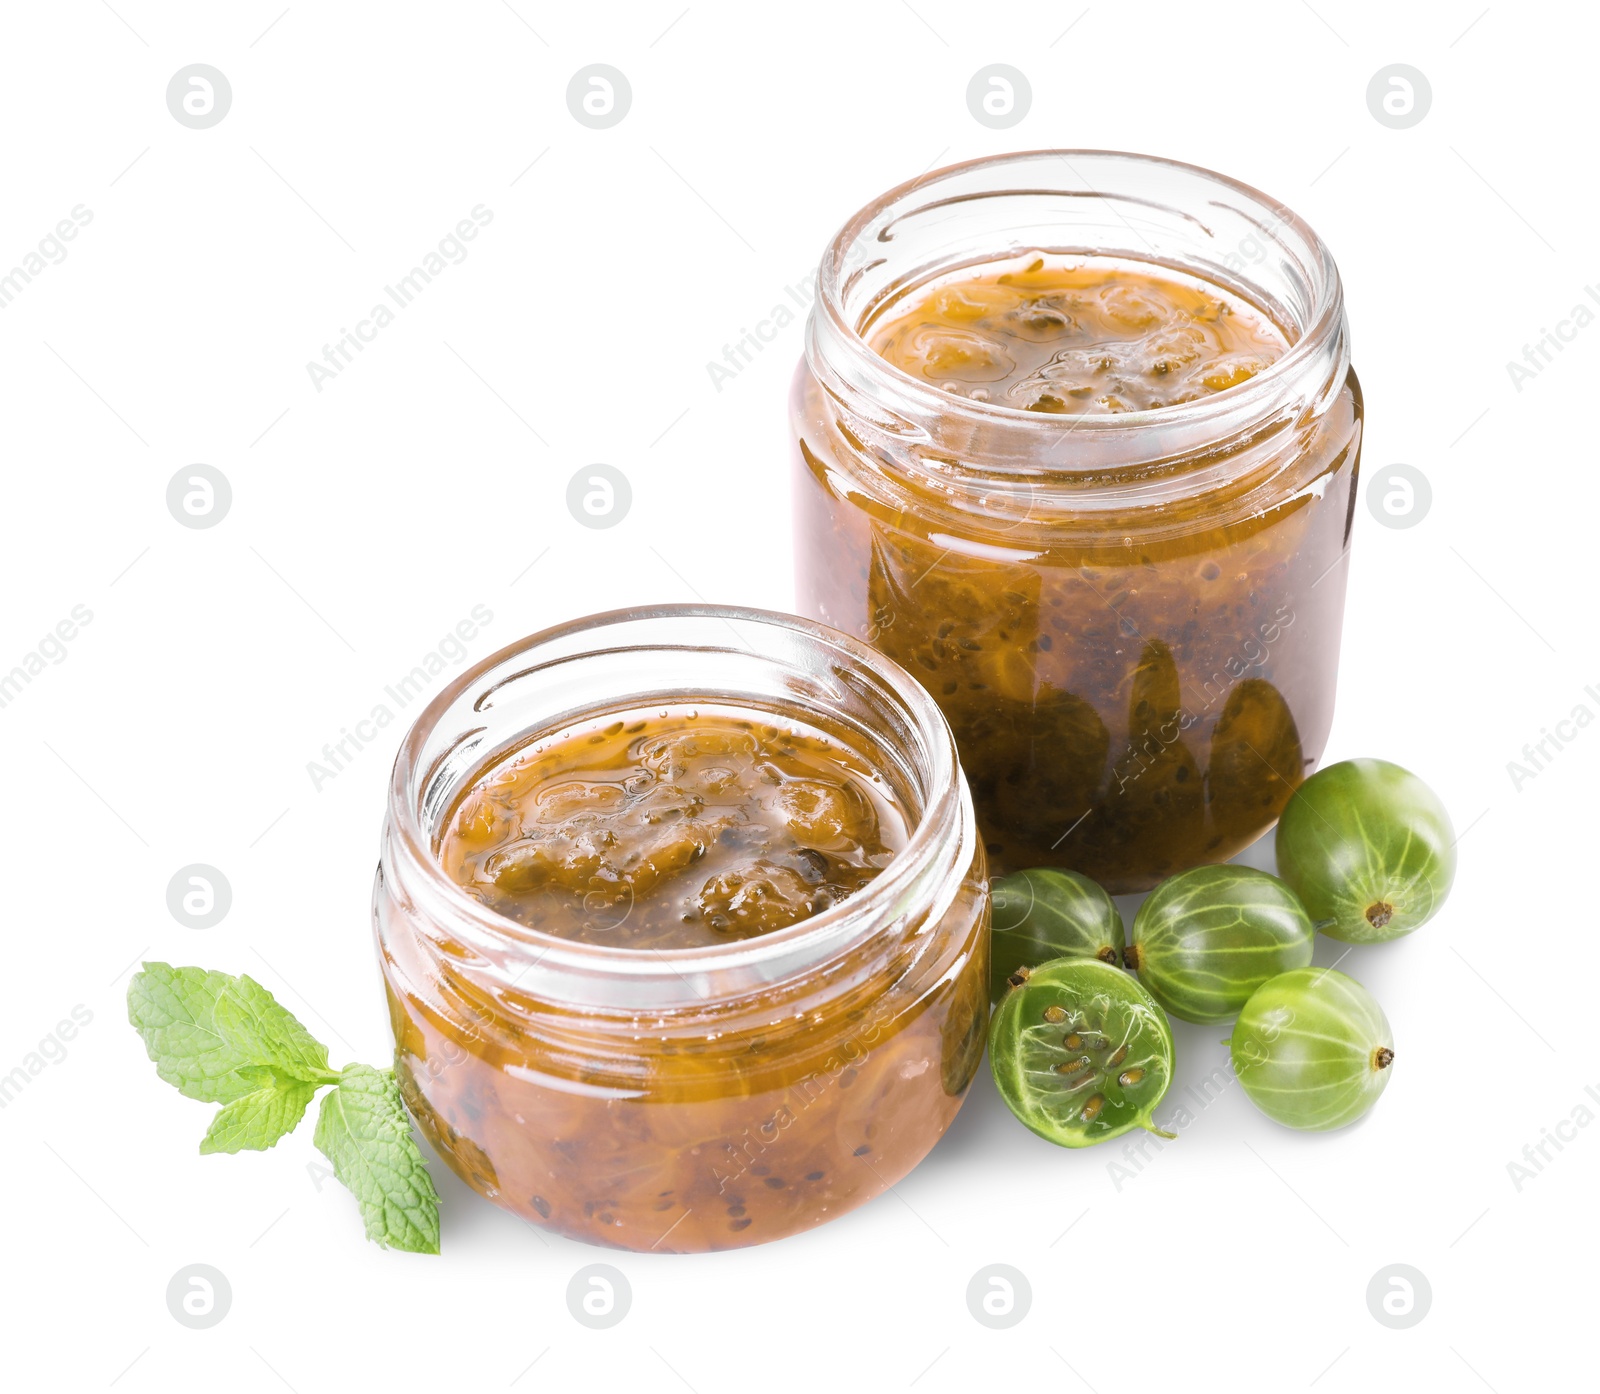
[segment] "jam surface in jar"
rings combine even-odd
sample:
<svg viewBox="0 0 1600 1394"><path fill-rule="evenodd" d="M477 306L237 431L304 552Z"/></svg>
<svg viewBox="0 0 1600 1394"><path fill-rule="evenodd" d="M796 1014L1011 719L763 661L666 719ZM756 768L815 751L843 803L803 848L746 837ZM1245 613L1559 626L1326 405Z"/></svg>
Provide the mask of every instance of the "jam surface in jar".
<svg viewBox="0 0 1600 1394"><path fill-rule="evenodd" d="M848 898L883 870L906 840L904 821L876 775L856 753L819 732L734 712L623 713L596 732L571 735L515 753L484 774L459 804L443 841L440 856L449 875L488 907L526 926L565 938L637 949L708 947L785 928Z"/></svg>
<svg viewBox="0 0 1600 1394"><path fill-rule="evenodd" d="M1343 601L1342 560L1354 504L1363 407L1354 374L1343 368L1314 404L1286 404L1204 443L1164 457L1162 417L1198 409L1263 382L1295 336L1242 296L1154 263L1058 257L1032 250L897 288L866 309L855 333L877 356L951 404L858 410L802 363L794 393L797 608L873 644L917 677L947 716L959 746L993 873L1051 864L1081 871L1117 894L1146 890L1170 873L1234 856L1268 829L1323 748L1331 723ZM1118 475L1111 442L1084 429L1125 431L1124 453L1145 463Z"/></svg>
<svg viewBox="0 0 1600 1394"><path fill-rule="evenodd" d="M804 1230L874 1198L917 1164L949 1126L981 1061L987 1024L988 902L985 863L968 807L930 896L902 891L893 908L861 908L925 811L899 764L829 714L726 706L710 699L679 707L627 707L513 746L465 780L434 836L433 855L446 880L509 922L490 951L505 973L486 984L482 948L415 921L405 898L380 885L375 905L401 1090L424 1135L470 1187L534 1225L586 1241L642 1251L699 1252L747 1246ZM540 984L550 941L519 932L617 952L668 979L684 1001L659 1006L649 993L609 1005L575 1004ZM763 973L729 997L716 987L720 958L754 949L826 912L863 916L860 931L797 971Z"/></svg>
<svg viewBox="0 0 1600 1394"><path fill-rule="evenodd" d="M1048 414L1105 414L1157 409L1190 401L1236 386L1270 366L1289 347L1285 335L1263 312L1223 288L1102 258L1072 261L1037 256L915 290L910 307L892 305L868 331L869 343L886 361L959 397Z"/></svg>

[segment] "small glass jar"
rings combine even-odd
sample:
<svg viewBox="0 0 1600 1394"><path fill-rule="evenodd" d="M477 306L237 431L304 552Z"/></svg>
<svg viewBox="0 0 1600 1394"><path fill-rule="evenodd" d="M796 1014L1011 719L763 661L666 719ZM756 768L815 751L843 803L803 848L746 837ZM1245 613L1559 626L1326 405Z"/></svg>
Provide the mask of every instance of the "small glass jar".
<svg viewBox="0 0 1600 1394"><path fill-rule="evenodd" d="M817 624L765 612L701 605L602 614L538 634L492 656L437 697L407 737L394 767L374 898L375 930L397 1047L396 1072L409 1108L441 1156L474 1189L533 1224L588 1241L637 1250L688 1252L740 1247L792 1234L864 1203L904 1176L947 1129L979 1064L987 1024L988 904L985 861L949 726L921 687L877 651ZM890 787L910 836L886 869L852 897L783 930L710 948L643 951L565 939L524 927L478 903L444 873L437 853L454 809L479 776L532 737L593 729L614 712L704 704L802 722L849 745Z"/></svg>
<svg viewBox="0 0 1600 1394"><path fill-rule="evenodd" d="M1294 214L1251 188L1193 166L1117 152L1045 151L980 160L942 170L893 190L853 217L826 251L790 408L795 451L798 609L878 646L926 685L954 727L994 871L1053 864L1078 869L1117 893L1137 891L1192 865L1226 860L1272 826L1289 795L1321 755L1331 722L1362 420L1338 273L1321 239ZM1245 383L1189 403L1116 415L1059 417L956 396L891 366L867 342L872 327L932 280L1031 252L1113 259L1150 272L1179 271L1248 301L1277 324L1291 347Z"/></svg>

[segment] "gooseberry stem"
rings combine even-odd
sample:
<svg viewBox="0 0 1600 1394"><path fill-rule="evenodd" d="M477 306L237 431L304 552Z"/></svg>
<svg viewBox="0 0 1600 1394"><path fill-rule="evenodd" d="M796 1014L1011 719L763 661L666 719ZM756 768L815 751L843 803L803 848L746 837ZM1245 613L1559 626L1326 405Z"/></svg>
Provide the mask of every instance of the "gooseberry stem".
<svg viewBox="0 0 1600 1394"><path fill-rule="evenodd" d="M1177 1134L1163 1129L1155 1125L1152 1120L1140 1119L1140 1125L1147 1131L1163 1139L1172 1140L1177 1139Z"/></svg>

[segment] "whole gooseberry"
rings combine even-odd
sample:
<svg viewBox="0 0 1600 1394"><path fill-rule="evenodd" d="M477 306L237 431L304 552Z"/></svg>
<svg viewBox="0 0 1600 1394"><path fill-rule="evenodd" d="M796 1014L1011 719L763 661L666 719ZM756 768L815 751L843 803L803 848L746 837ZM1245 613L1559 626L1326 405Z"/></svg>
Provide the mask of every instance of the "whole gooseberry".
<svg viewBox="0 0 1600 1394"><path fill-rule="evenodd" d="M1310 917L1291 889L1275 876L1252 868L1228 864L1196 867L1166 879L1148 896L1136 914L1125 959L1154 998L1173 1015L1198 1024L1232 1019L1260 985L1277 974L1308 965L1312 961L1315 933Z"/></svg>
<svg viewBox="0 0 1600 1394"><path fill-rule="evenodd" d="M1277 975L1255 991L1242 1009L1229 1043L1233 1067L1248 1097L1269 1117L1290 1128L1320 1131L1344 1127L1367 1112L1388 1085L1394 1055L1392 1030L1373 996L1355 980L1333 969L1304 968Z"/></svg>
<svg viewBox="0 0 1600 1394"><path fill-rule="evenodd" d="M1412 932L1437 912L1450 890L1456 870L1455 836L1449 815L1440 800L1422 780L1400 766L1381 760L1358 758L1329 766L1305 781L1287 803L1276 831L1276 853L1279 873L1297 893L1321 931L1334 938L1353 943L1385 942Z"/></svg>
<svg viewBox="0 0 1600 1394"><path fill-rule="evenodd" d="M1033 968L1058 957L1095 957L1114 966L1120 964L1124 943L1124 923L1111 897L1097 883L1071 870L1039 868L1016 872L997 879L992 885L991 1000L998 1001L1005 993L1009 980L1021 968Z"/></svg>

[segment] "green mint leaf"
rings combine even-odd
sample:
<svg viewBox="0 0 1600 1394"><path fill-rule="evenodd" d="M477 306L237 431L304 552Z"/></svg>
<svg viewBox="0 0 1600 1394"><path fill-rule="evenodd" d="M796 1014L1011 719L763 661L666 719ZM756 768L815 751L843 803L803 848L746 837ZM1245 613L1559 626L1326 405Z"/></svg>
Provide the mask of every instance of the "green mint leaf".
<svg viewBox="0 0 1600 1394"><path fill-rule="evenodd" d="M267 1150L299 1124L318 1087L313 1083L275 1078L266 1086L232 1101L219 1110L200 1146L200 1153L235 1153L242 1150Z"/></svg>
<svg viewBox="0 0 1600 1394"><path fill-rule="evenodd" d="M355 1064L338 1073L329 1067L327 1051L265 988L248 977L156 962L145 964L128 987L129 1016L161 1078L192 1099L222 1104L200 1146L202 1154L267 1149L295 1129L321 1085L336 1085L322 1100L313 1141L333 1165L335 1175L357 1198L369 1239L410 1252L439 1253L439 1198L413 1135L393 1072Z"/></svg>
<svg viewBox="0 0 1600 1394"><path fill-rule="evenodd" d="M337 1177L358 1200L368 1239L409 1252L439 1253L439 1199L426 1165L411 1135L409 1120L392 1070L381 1071L365 1065L349 1065L321 1103L314 1135L315 1146L328 1158Z"/></svg>
<svg viewBox="0 0 1600 1394"><path fill-rule="evenodd" d="M328 1065L327 1052L265 988L248 977L148 962L129 984L129 1020L139 1032L160 1077L194 1100L227 1104L270 1086L274 1080L297 1081L314 1085L338 1078Z"/></svg>
<svg viewBox="0 0 1600 1394"><path fill-rule="evenodd" d="M264 988L246 975L236 978L216 1004L215 1023L237 1048L267 1064L277 1072L302 1081L320 1083L332 1080L337 1073L330 1069L327 1048L310 1035L306 1028Z"/></svg>

